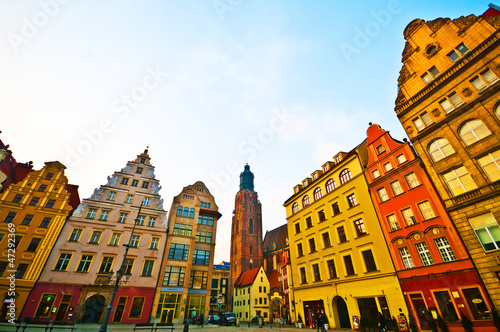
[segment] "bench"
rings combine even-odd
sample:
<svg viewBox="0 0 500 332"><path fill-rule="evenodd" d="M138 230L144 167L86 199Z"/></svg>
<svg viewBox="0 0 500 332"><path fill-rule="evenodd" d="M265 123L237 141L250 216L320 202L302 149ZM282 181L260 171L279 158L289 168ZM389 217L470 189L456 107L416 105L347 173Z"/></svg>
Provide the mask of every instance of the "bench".
<svg viewBox="0 0 500 332"><path fill-rule="evenodd" d="M141 324L135 324L133 331L135 332L138 331L148 331L155 332L159 331L168 330L173 331L174 329L174 324L172 323L143 323Z"/></svg>

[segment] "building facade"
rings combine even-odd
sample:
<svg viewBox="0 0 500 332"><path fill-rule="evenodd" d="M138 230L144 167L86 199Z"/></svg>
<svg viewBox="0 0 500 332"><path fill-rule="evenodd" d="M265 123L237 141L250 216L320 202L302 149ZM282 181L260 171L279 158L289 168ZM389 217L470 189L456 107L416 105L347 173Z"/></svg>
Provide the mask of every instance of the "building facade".
<svg viewBox="0 0 500 332"><path fill-rule="evenodd" d="M221 312L228 312L228 301L230 298L228 291L229 289L230 266L230 262L224 262L224 261L220 264L214 264L213 267L211 288L210 299L210 306L209 315L219 316Z"/></svg>
<svg viewBox="0 0 500 332"><path fill-rule="evenodd" d="M79 198L76 186L68 184L68 180L64 173L65 166L57 162L46 162L44 167L40 170L30 172L20 181L11 183L0 196L0 220L4 221L0 224L0 246L2 250L2 257L0 261L0 298L2 305L0 313L0 319L19 318L24 307L28 300L29 295L41 273L68 216L78 204ZM15 317L7 316L11 311L9 306L15 305ZM70 206L73 201L74 207ZM72 201L69 196L73 196Z"/></svg>
<svg viewBox="0 0 500 332"><path fill-rule="evenodd" d="M269 294L270 284L265 272L264 268L261 266L241 273L236 281L234 285L234 292L233 296L234 300L233 307L233 311L240 321L247 322L251 321L256 316L261 316L264 322L268 322L273 317L269 310Z"/></svg>
<svg viewBox="0 0 500 332"><path fill-rule="evenodd" d="M389 317L396 316L401 313L408 315L404 298L377 216L370 197L361 159L366 158L366 154L360 156L366 149L362 143L357 149L347 153L340 153L334 156L334 162L326 162L321 169L314 172L311 178L307 178L294 188L294 194L284 204L286 209L290 255L292 266L295 318L309 326L314 326L319 314L324 313L332 328L355 328L360 320L367 326L375 324L378 311Z"/></svg>
<svg viewBox="0 0 500 332"><path fill-rule="evenodd" d="M156 322L180 324L185 320L201 315L208 316L210 308L210 287L212 283L213 263L215 247L217 224L221 215L213 197L203 182L199 181L183 188L182 192L173 199L168 220L168 228L169 236L166 243L165 254L160 271L160 279L156 289L153 312L153 318Z"/></svg>
<svg viewBox="0 0 500 332"><path fill-rule="evenodd" d="M151 164L147 149L132 161L128 162L124 168L108 177L107 183L94 191L91 197L83 200L66 224L55 246L22 314L22 318L43 321L56 321L86 323L101 323L110 300L117 271L122 267L123 277L112 307L111 323L125 323L129 324L149 322L158 276L167 236L166 213L163 209L159 183L154 174L154 168ZM125 258L125 244L130 248Z"/></svg>
<svg viewBox="0 0 500 332"><path fill-rule="evenodd" d="M480 16L472 15L455 19L439 18L432 21L415 20L408 24L404 32L406 44L402 57L403 64L398 81L399 93L396 103L395 111L414 147L424 164L475 265L495 307L500 309L500 184L500 106L499 62L500 46L500 12L491 7L486 13Z"/></svg>
<svg viewBox="0 0 500 332"><path fill-rule="evenodd" d="M261 204L258 198L258 194L254 190L254 176L248 164L244 166L244 170L240 175L240 188L235 198L235 208L233 213L231 231L231 242L230 261L231 265L230 274L231 281L230 288L230 295L235 294L232 287L241 273L262 265L263 260L262 243L262 219Z"/></svg>
<svg viewBox="0 0 500 332"><path fill-rule="evenodd" d="M494 328L489 314L492 306L486 291L453 223L442 203L434 186L409 143L394 140L387 132L374 123L367 129L367 140L368 160L365 170L371 194L400 282L406 301L414 320L420 330L430 330L432 322L427 321L429 317L440 315L447 324L449 331L462 331L461 318L463 314L474 321L474 325L484 331Z"/></svg>

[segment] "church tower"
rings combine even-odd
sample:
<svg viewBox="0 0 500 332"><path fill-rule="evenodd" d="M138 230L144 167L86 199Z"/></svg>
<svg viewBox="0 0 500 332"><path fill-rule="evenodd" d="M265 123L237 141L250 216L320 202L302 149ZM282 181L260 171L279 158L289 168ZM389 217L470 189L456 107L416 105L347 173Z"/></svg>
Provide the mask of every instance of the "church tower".
<svg viewBox="0 0 500 332"><path fill-rule="evenodd" d="M231 249L230 258L231 266L230 270L231 274L230 295L233 296L233 287L238 277L241 273L262 265L263 258L262 245L262 227L261 204L258 199L258 194L254 190L254 175L250 170L250 166L246 164L244 170L240 175L240 188L235 198L235 208L233 212L231 236Z"/></svg>

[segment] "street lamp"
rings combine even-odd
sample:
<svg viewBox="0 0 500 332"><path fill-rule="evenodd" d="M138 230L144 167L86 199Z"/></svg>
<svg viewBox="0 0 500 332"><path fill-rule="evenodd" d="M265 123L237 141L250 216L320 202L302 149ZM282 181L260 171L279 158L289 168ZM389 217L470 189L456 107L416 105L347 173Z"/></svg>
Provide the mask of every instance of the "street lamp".
<svg viewBox="0 0 500 332"><path fill-rule="evenodd" d="M120 268L116 272L116 278L111 297L108 307L107 307L103 322L98 332L107 332L107 327L108 323L111 313L112 309L112 305L121 279L123 275L123 271L124 265L128 251L129 250L135 228L139 220L139 216L143 205L142 201L138 213L136 219L134 219L134 223L129 241L130 243L122 245L126 248Z"/></svg>

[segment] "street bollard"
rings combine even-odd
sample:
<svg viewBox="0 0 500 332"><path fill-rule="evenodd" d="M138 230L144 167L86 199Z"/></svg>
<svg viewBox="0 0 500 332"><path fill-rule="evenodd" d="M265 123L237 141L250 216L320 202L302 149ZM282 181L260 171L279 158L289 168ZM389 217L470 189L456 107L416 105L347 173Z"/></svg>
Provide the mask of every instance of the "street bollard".
<svg viewBox="0 0 500 332"><path fill-rule="evenodd" d="M263 318L261 317L259 317L259 328L262 328L263 326Z"/></svg>

